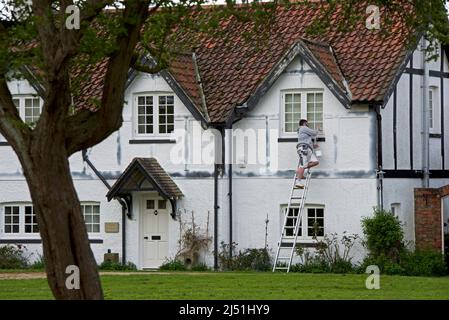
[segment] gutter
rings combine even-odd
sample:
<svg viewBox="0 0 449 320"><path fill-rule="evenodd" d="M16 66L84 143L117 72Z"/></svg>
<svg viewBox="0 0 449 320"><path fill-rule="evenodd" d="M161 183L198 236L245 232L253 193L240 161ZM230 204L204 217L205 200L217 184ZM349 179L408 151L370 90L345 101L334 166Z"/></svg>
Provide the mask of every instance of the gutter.
<svg viewBox="0 0 449 320"><path fill-rule="evenodd" d="M128 207L126 203L126 202L119 198L115 198L120 204L122 208L122 264L125 265L126 263L126 216L128 211ZM86 150L82 150L82 157L83 159L94 172L107 188L109 190L111 190L111 187L107 181L104 177L97 169L88 157L87 152Z"/></svg>

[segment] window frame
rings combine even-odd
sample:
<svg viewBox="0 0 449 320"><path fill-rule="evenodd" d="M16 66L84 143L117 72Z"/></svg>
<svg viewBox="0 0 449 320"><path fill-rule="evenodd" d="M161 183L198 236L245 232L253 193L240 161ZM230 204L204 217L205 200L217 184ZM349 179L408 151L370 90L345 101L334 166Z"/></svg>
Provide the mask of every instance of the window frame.
<svg viewBox="0 0 449 320"><path fill-rule="evenodd" d="M176 96L173 92L165 91L159 91L157 92L143 92L135 93L133 99L132 118L132 122L133 138L138 139L145 139L152 138L156 139L161 138L170 138L173 133L160 133L159 122L159 105L159 97L164 96L173 96L173 131L175 128L176 102ZM153 114L152 112L153 120L153 133L138 133L139 124L138 119L139 115L138 108L138 101L139 97L149 97L150 95L153 99Z"/></svg>
<svg viewBox="0 0 449 320"><path fill-rule="evenodd" d="M26 222L26 207L33 207L32 202L24 201L18 201L14 202L6 202L0 203L0 234L3 239L13 239L17 238L34 239L39 239L40 235L39 231L33 232L26 232L26 226L31 224ZM7 233L5 220L6 216L6 207L19 207L19 232L15 233ZM32 223L31 223L32 228L38 222L34 223L36 218L34 213L31 219Z"/></svg>
<svg viewBox="0 0 449 320"><path fill-rule="evenodd" d="M306 214L302 216L301 235L298 235L298 241L303 242L311 242L315 241L312 235L308 234L309 225L308 224L308 209L323 209L323 236L317 236L315 240L323 240L326 233L326 219L325 206L320 204L305 204L304 209ZM281 228L280 232L283 232L282 228L283 228L284 219L286 211L288 205L284 204L285 205L281 205ZM299 209L299 205L295 205L290 207L290 209ZM293 240L295 236L287 236L284 238ZM306 233L303 233L305 229Z"/></svg>
<svg viewBox="0 0 449 320"><path fill-rule="evenodd" d="M440 111L440 110L439 87L434 85L430 85L429 87L428 94L429 128L429 133L434 134L441 134ZM430 101L432 101L432 105L430 105Z"/></svg>
<svg viewBox="0 0 449 320"><path fill-rule="evenodd" d="M102 227L101 208L101 204L100 202L90 201L81 201L80 204L86 228L86 230L89 235L97 235L102 233L103 232ZM98 218L99 216L98 222L87 222L86 219L86 213L84 208L87 206L92 206L92 211L90 214L93 218L94 214L93 207L98 205ZM94 224L98 224L98 231L89 231L88 225L92 225L93 226Z"/></svg>
<svg viewBox="0 0 449 320"><path fill-rule="evenodd" d="M29 125L37 123L42 113L43 104L43 100L37 95L27 94L29 95L14 95L12 96L12 100L19 100L19 104L18 109L20 118L26 123ZM38 116L36 121L28 122L26 122L26 102L24 102L28 99L33 99L31 100L38 99L39 101L39 116ZM34 117L33 114L32 117Z"/></svg>
<svg viewBox="0 0 449 320"><path fill-rule="evenodd" d="M322 115L322 131L319 132L318 137L324 137L325 126L324 125L324 116L325 94L325 90L318 88L310 88L306 89L295 89L281 90L280 99L280 110L279 125L280 129L279 132L281 137L289 138L290 137L297 137L296 129L294 132L286 132L286 125L285 121L286 109L286 100L285 96L288 94L301 94L301 101L300 105L301 109L300 114L301 119L307 119L308 121L307 98L308 94L313 94L322 93L322 102L323 106ZM296 125L299 126L299 123Z"/></svg>

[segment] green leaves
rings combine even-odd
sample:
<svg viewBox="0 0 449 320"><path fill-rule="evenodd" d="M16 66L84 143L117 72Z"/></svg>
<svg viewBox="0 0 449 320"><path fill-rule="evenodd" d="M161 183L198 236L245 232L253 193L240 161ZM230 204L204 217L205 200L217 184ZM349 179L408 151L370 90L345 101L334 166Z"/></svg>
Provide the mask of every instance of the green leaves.
<svg viewBox="0 0 449 320"><path fill-rule="evenodd" d="M371 255L375 257L382 256L386 256L396 261L404 248L403 240L404 236L401 223L398 218L394 216L389 212L381 210L376 210L373 217L366 217L362 219L362 226L365 237L366 245Z"/></svg>

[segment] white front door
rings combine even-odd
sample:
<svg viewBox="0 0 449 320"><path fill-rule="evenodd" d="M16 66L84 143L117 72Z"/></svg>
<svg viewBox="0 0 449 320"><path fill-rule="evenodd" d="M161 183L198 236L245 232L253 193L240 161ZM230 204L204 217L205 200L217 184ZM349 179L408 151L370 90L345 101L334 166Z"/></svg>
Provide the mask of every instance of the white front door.
<svg viewBox="0 0 449 320"><path fill-rule="evenodd" d="M158 268L163 264L168 257L168 222L169 220L166 200L158 199L145 198L142 204L143 210L142 209L143 221L143 268Z"/></svg>

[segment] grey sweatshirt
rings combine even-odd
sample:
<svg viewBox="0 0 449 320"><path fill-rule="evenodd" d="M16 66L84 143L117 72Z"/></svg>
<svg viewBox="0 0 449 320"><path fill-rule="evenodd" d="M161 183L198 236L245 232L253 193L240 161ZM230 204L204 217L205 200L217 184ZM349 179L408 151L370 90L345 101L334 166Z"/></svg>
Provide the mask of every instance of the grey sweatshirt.
<svg viewBox="0 0 449 320"><path fill-rule="evenodd" d="M315 139L318 133L317 131L311 129L306 126L300 126L298 130L298 143L305 143L313 147L312 143L312 139Z"/></svg>

